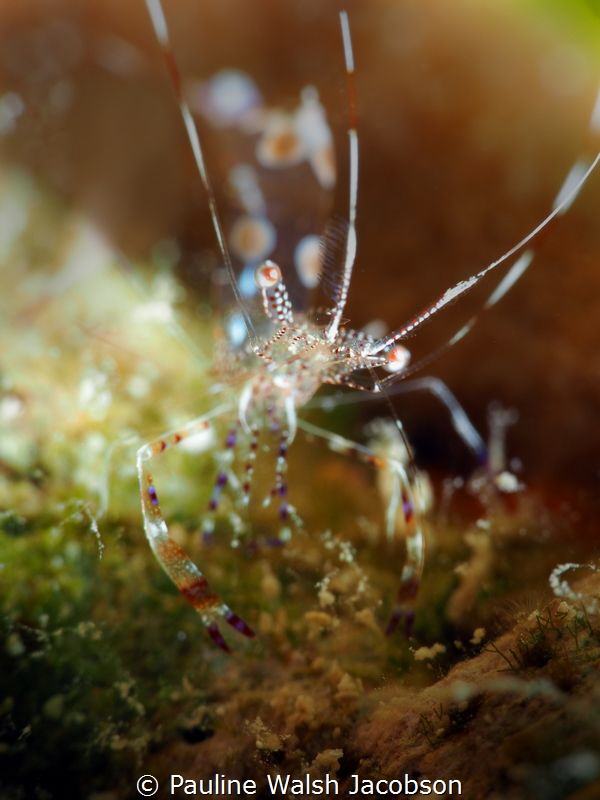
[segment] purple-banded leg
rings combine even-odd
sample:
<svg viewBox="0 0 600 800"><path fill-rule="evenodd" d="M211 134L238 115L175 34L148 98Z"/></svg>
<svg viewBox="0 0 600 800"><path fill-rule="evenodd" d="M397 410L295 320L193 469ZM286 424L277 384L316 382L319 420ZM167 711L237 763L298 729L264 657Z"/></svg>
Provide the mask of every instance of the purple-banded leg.
<svg viewBox="0 0 600 800"><path fill-rule="evenodd" d="M278 446L277 455L275 479L275 485L272 492L279 497L279 518L283 524L288 520L290 513L289 506L287 500L287 486L285 474L287 467L287 455L289 443L289 432L285 429L281 435Z"/></svg>
<svg viewBox="0 0 600 800"><path fill-rule="evenodd" d="M249 505L252 488L252 484L255 468L255 464L258 450L260 429L256 424L250 430L250 437L243 467L243 476L241 488L242 493L241 498L241 503L245 508Z"/></svg>
<svg viewBox="0 0 600 800"><path fill-rule="evenodd" d="M415 603L419 588L424 565L425 549L425 541L420 516L420 511L411 477L406 467L397 459L377 454L369 448L302 420L298 420L298 426L306 432L324 439L334 452L351 455L379 470L385 468L392 478L392 488L385 514L386 535L390 540L396 537L399 511L401 512L403 523L402 537L405 541L406 551L406 559L400 577L396 603L386 628L386 635L391 635L402 622L406 637L411 636L415 615Z"/></svg>
<svg viewBox="0 0 600 800"><path fill-rule="evenodd" d="M275 452L276 456L274 482L273 486L264 501L265 506L270 505L272 501L278 502L278 514L280 525L279 533L268 540L270 544L276 547L283 545L291 539L292 529L302 528L303 522L293 505L289 503L288 497L287 472L288 464L287 457L290 444L293 440L297 424L295 412L290 425L289 417L284 425L277 416L273 415L271 419L272 423L271 432L275 438ZM291 428L294 433L290 433Z"/></svg>
<svg viewBox="0 0 600 800"><path fill-rule="evenodd" d="M205 576L180 545L172 539L160 508L159 499L149 467L149 462L170 448L185 443L193 447L195 452L203 452L213 445L215 432L212 420L231 410L231 405L224 404L178 429L167 433L140 448L137 454L137 465L145 532L153 552L162 567L185 598L199 614L213 642L226 652L230 650L216 622L221 618L244 636L253 637L254 633L245 621L231 610L211 588Z"/></svg>
<svg viewBox="0 0 600 800"><path fill-rule="evenodd" d="M214 483L212 492L207 507L203 522L202 531L202 537L205 544L208 544L212 542L215 524L215 516L220 504L222 494L230 483L233 476L231 465L235 448L239 437L239 422L228 430L221 452L221 462Z"/></svg>

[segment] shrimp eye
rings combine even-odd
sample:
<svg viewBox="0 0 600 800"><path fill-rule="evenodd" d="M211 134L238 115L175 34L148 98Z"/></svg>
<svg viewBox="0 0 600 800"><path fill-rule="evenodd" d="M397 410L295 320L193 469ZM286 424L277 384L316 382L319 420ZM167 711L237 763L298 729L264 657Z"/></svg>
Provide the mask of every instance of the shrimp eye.
<svg viewBox="0 0 600 800"><path fill-rule="evenodd" d="M408 364L411 356L409 351L401 345L397 345L387 353L387 362L384 368L388 371L394 373L402 371Z"/></svg>
<svg viewBox="0 0 600 800"><path fill-rule="evenodd" d="M280 267L274 262L270 260L267 260L257 267L255 274L255 280L259 288L264 289L270 289L282 280L282 275Z"/></svg>

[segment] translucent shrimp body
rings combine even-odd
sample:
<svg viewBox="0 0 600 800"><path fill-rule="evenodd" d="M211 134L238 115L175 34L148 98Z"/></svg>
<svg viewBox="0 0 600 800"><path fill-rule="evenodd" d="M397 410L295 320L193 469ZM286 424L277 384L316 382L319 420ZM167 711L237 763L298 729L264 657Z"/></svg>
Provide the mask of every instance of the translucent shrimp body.
<svg viewBox="0 0 600 800"><path fill-rule="evenodd" d="M533 230L493 262L453 286L405 324L378 338L342 325L357 251L356 231L359 151L355 118L354 81L355 62L347 13L340 13L345 68L350 89L348 136L349 173L348 210L337 265L329 275L320 256L321 243L312 231L297 244L294 257L297 276L304 289L334 283L332 304L325 312L313 313L294 309L280 265L268 258L280 237L269 220L254 166L243 165L231 174L230 181L238 193L244 213L227 238L205 162L204 153L169 40L169 34L161 0L145 0L148 12L165 60L199 176L206 192L212 223L242 329L234 362L242 387L232 400L177 430L167 433L139 449L137 460L145 532L156 558L189 603L198 611L214 642L225 651L229 648L217 624L223 620L247 638L254 635L251 627L210 588L206 577L168 533L149 464L168 449L192 437L199 443L195 451L217 453L220 465L202 522L203 535L211 537L215 524L214 518L225 493L241 509L249 504L257 455L266 450L275 454L274 479L269 499L279 503L280 540L286 540L300 520L288 499L286 468L288 450L299 428L324 439L332 450L360 459L385 474L386 492L391 499L385 514L388 539L401 527L406 553L388 633L402 622L409 633L424 560L424 540L413 463L386 453L381 454L303 421L298 414L324 383L376 392L406 377L432 358L431 354L413 364L403 342L440 311L463 296L504 264L507 268L479 310L491 309L511 288L533 262L535 244L568 209L600 160L597 148L575 164L557 194L551 211ZM204 113L221 126L254 131L257 166L284 175L286 168L308 162L317 184L328 189L333 183L332 139L315 89L303 92L301 110L292 115L266 109L252 82L231 72L209 87L209 101ZM449 411L455 428L479 460L485 462L488 454L453 395L438 382L421 379L413 388L432 391ZM478 311L432 355L454 346L473 328L479 316ZM596 139L600 133L600 94L590 121L590 134ZM248 302L259 291L264 315L259 321L253 319ZM216 420L227 421L228 429L221 447L215 448ZM234 529L246 527L240 516L231 516ZM240 277L236 275L233 256L242 261Z"/></svg>

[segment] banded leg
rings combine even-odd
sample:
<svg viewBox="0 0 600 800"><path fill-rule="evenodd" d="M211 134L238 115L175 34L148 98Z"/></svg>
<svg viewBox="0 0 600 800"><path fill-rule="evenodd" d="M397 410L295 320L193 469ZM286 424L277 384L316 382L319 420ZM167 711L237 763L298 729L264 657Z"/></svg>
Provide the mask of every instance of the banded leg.
<svg viewBox="0 0 600 800"><path fill-rule="evenodd" d="M217 619L222 618L238 632L248 637L253 637L254 633L244 620L231 610L210 587L205 576L180 545L172 539L161 511L157 493L149 466L150 461L172 447L194 438L195 451L206 450L210 445L214 431L211 420L229 411L231 407L227 404L216 408L179 429L166 434L141 447L137 454L137 465L145 532L151 548L161 566L185 598L199 614L213 642L226 652L230 650L217 624Z"/></svg>
<svg viewBox="0 0 600 800"><path fill-rule="evenodd" d="M250 499L256 459L258 450L260 429L256 424L251 429L250 438L243 468L243 480L241 488L242 494L240 500L242 507L246 508L250 504Z"/></svg>
<svg viewBox="0 0 600 800"><path fill-rule="evenodd" d="M231 463L233 459L233 454L238 438L238 432L239 424L229 429L223 444L221 462L214 483L212 492L207 507L202 527L202 537L205 544L211 544L215 525L215 514L219 507L220 503L221 497L228 484L232 482L233 474L231 467Z"/></svg>
<svg viewBox="0 0 600 800"><path fill-rule="evenodd" d="M288 501L288 487L286 475L288 466L287 457L289 447L292 440L288 427L282 426L282 422L276 415L272 413L270 432L273 438L272 443L269 447L275 456L275 468L274 481L270 490L263 499L263 507L274 505L278 502L277 514L280 525L279 532L267 538L267 544L273 547L280 547L290 540L294 529L302 528L302 521L294 506Z"/></svg>
<svg viewBox="0 0 600 800"><path fill-rule="evenodd" d="M385 467L393 478L393 487L386 513L386 533L389 539L395 538L397 513L401 507L404 521L404 529L402 537L405 541L406 551L406 560L401 572L395 607L386 626L386 635L392 634L402 621L406 637L411 636L415 615L415 601L419 588L424 565L425 551L425 543L418 505L411 478L407 469L401 462L395 459L375 454L370 448L361 445L302 420L298 420L298 426L306 432L324 439L333 451L354 456L378 469Z"/></svg>
<svg viewBox="0 0 600 800"><path fill-rule="evenodd" d="M289 434L286 429L281 433L277 454L275 480L275 484L273 488L272 493L280 498L279 513L279 517L282 522L286 522L290 512L287 500L287 485L285 477L285 473L287 468L287 454L289 442Z"/></svg>

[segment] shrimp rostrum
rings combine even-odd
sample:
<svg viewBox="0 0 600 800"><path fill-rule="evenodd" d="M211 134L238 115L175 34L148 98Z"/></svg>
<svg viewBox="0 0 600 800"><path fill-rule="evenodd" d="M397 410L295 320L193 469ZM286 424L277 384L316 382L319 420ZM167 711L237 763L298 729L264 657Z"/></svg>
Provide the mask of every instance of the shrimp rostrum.
<svg viewBox="0 0 600 800"><path fill-rule="evenodd" d="M229 331L236 373L243 378L238 394L203 416L140 447L137 460L145 532L156 558L188 602L196 609L214 642L224 650L230 649L218 625L224 621L245 637L254 637L253 629L213 590L204 574L171 536L162 513L151 469L153 462L167 450L193 439L195 452L214 448L216 424L225 424L226 434L219 453L219 467L201 526L204 537L210 538L225 493L241 512L250 504L256 460L269 451L274 459L273 480L269 501L277 510L280 541L287 541L300 520L286 483L287 454L299 427L324 439L333 450L349 453L394 477L394 507L385 514L389 537L401 511L406 549L396 604L387 629L391 632L401 621L408 632L424 562L424 542L412 466L309 424L298 415L325 383L379 394L420 368L429 356L413 364L404 340L449 304L457 300L494 271L503 274L479 312L494 305L530 266L540 234L568 209L600 158L599 153L577 162L567 176L548 215L534 229L495 261L452 287L403 326L381 337L348 327L343 319L355 260L359 152L353 98L349 104L348 144L349 162L349 201L346 221L322 232L310 230L292 250L278 250L278 233L269 220L268 203L261 190L259 175L272 169L285 181L286 169L302 164L318 190L329 190L335 181L332 136L315 88L303 89L298 107L292 111L267 109L256 86L245 74L224 69L192 93L184 87L170 43L168 26L160 0L145 0L153 28L164 55L198 173L204 187L224 269L235 304ZM243 163L230 171L229 181L238 196L239 213L229 227L221 219L193 113L251 146ZM449 392L435 392L445 402L458 431L480 460L485 461L485 448ZM354 61L348 16L341 11L340 22L346 74L353 90ZM310 311L301 301L320 284L328 284L329 308ZM455 345L476 324L476 313L439 350ZM591 133L600 134L600 98L592 115ZM337 264L332 266L328 250L336 252ZM427 388L422 379L416 388Z"/></svg>

